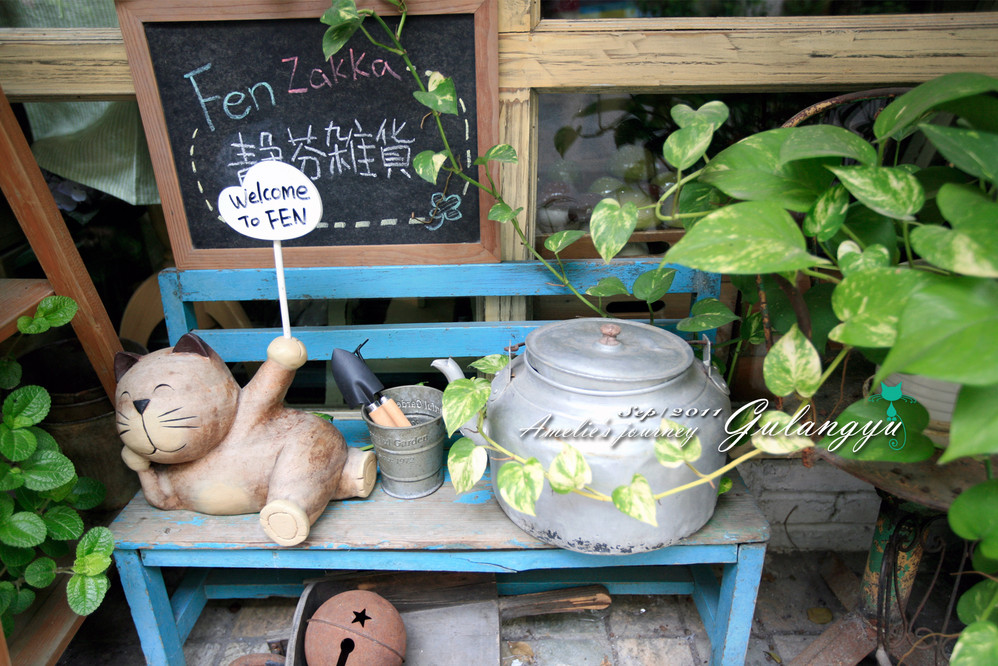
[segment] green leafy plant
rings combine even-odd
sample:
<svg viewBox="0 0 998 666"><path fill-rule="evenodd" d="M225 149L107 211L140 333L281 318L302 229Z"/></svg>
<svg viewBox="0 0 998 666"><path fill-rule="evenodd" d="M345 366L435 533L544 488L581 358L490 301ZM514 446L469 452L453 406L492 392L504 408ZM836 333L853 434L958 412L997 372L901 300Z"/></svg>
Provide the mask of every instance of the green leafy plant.
<svg viewBox="0 0 998 666"><path fill-rule="evenodd" d="M85 525L78 511L96 507L104 498L105 488L96 480L77 477L73 463L62 453L53 437L39 426L50 410L51 398L43 387L31 385L21 386L21 367L9 353L0 360L0 391L7 392L2 404L2 422L0 426L0 579L0 620L6 634L13 628L13 616L26 610L35 598L34 589L48 587L61 574L69 575L67 597L71 610L82 615L90 614L100 605L110 584L105 572L110 564L114 545L111 532L105 527L94 527L84 533ZM70 297L50 296L41 301L34 315L18 318L17 325L20 334L37 334L68 323L77 312L77 305ZM75 558L70 544L76 542Z"/></svg>
<svg viewBox="0 0 998 666"><path fill-rule="evenodd" d="M323 41L324 56L329 59L359 30L373 43L402 58L417 87L412 95L427 108L437 125L443 147L441 151L423 151L413 158L413 167L422 178L434 184L442 171L464 180L496 199L488 218L511 226L522 243L559 283L600 316L607 316L601 299L625 293L647 303L649 308L667 292L677 271L664 264L639 276L630 287L614 276L587 287L572 284L559 253L585 235L579 230L564 230L545 239L545 247L555 255L553 263L545 259L526 236L518 219L523 209L510 207L487 168L487 182L479 181L463 170L450 149L439 115L458 113L453 81L436 71L428 71L424 82L402 44L407 8L403 0L390 0L402 15L393 29L374 10L358 9L354 0L335 0L320 20L328 26ZM714 482L721 493L731 485L722 475L741 462L762 452L785 453L813 444L805 438L764 439L749 453L710 474L701 474L692 464L701 456L698 438L682 444L667 436L655 441L657 459L667 467L686 465L699 477L690 483L671 489L651 489L640 474L628 485L613 489L598 489L591 487L591 471L582 454L568 444L546 470L535 458L521 459L487 436L485 446L477 445L469 438L460 438L449 451L448 467L457 492L467 492L482 478L488 462L487 448L510 459L497 472L496 483L500 493L510 506L531 516L545 481L559 492L571 492L611 503L628 516L654 524L656 500L695 486ZM664 141L665 158L677 169L677 183L691 180L681 172L697 161L706 149L712 134L728 117L725 105L714 102L681 116L680 129ZM606 198L594 212L591 226L593 240L602 258L608 262L620 252L638 225L638 205ZM443 412L449 436L476 414L481 425L491 388L485 379L477 378L451 381L443 395ZM517 163L515 149L500 143L473 162L477 166ZM507 358L495 354L471 365L486 374L498 371ZM379 41L363 24L369 18L375 21L388 42ZM697 312L699 323L713 321L707 312Z"/></svg>
<svg viewBox="0 0 998 666"><path fill-rule="evenodd" d="M876 389L893 372L913 373L961 384L947 448L938 458L940 465L962 457L981 458L991 479L964 492L948 511L955 534L978 543L973 565L986 579L961 598L960 617L967 625L954 648L952 664L986 663L998 659L998 577L998 522L994 509L998 488L989 457L998 452L993 405L998 397L998 343L993 333L998 316L998 204L995 197L998 186L998 80L981 74L948 74L920 85L887 105L874 122L872 142L840 127L821 125L780 128L753 135L707 159L706 150L715 121L683 109L689 132L672 142L674 150L664 158L681 173L696 166L663 195L684 201L679 190L685 186L709 188L710 198L723 204L703 210L678 209L688 232L664 256L663 262L731 275L746 285L766 281L779 287L793 307L782 338L770 348L763 366L767 389L796 406L793 416L811 407L812 396L847 355L856 349L881 365L872 383ZM898 401L897 416L906 424L907 440L900 447L886 435L865 441L859 434L836 447L827 435L818 443L840 456L865 460L922 461L937 454L931 442L920 434L928 420L923 407ZM908 139L922 140L941 155L940 164L927 166L900 158ZM861 399L838 417L863 421L885 417L884 405ZM826 336L839 347L827 363L820 353ZM603 203L601 215L616 216L618 208L612 201ZM821 297L807 299L800 283L820 292Z"/></svg>
<svg viewBox="0 0 998 666"><path fill-rule="evenodd" d="M628 293L651 303L668 289L673 264L729 275L748 297L757 292L763 314L767 295L779 294L786 306L778 340L769 350L763 366L766 385L782 403L734 426L756 448L731 465L761 451L788 453L818 443L844 457L920 462L936 454L921 431L928 419L923 407L898 401L897 417L912 426L902 447L888 434L810 432L798 424L813 405L813 395L852 351L858 351L881 364L874 387L895 371L916 373L961 384L947 449L939 458L940 465L964 456L983 459L990 480L963 493L949 509L950 524L957 535L978 542L973 566L986 577L960 600L960 617L967 625L951 656L953 665L998 661L998 519L994 510L998 490L989 457L998 452L994 406L998 398L998 338L993 333L998 314L998 95L998 80L984 75L957 73L925 82L888 105L875 120L872 142L841 127L819 125L779 128L752 135L709 158L713 136L729 117L725 104L712 101L696 109L680 104L670 110L676 128L662 141L662 158L676 176L650 207L606 197L594 208L590 223L592 241L607 263L618 254L636 228L639 211L652 209L659 220L687 228L684 238L669 249L660 265L628 287L613 277L585 289L570 284L559 254L585 234L574 229L554 233L544 244L556 257L547 263L530 242L491 176L483 184L461 170L441 129L442 151L421 153L414 162L421 177L433 183L442 169L481 188L497 200L489 218L512 226L521 241L559 282L601 316L601 298ZM623 511L641 521L658 495L638 478L606 494L590 488L585 460L569 448L545 470L536 460L510 460L498 471L499 490L513 507L529 514L545 480L558 492L574 492L613 502ZM353 0L335 0L322 20L330 26L323 43L327 58L372 16L389 36L384 48L403 57L418 86L415 95L438 121L440 113L452 113L453 83L435 71L422 81L401 45L406 3L392 0L403 16L393 30L372 11L357 9ZM475 415L481 425L490 385L482 378L451 381L443 399L449 433ZM482 476L488 460L484 448L462 438L451 449L449 464L456 488L467 490ZM704 303L679 325L685 331L705 330L736 318L720 303ZM771 320L755 312L744 319L735 346L769 339ZM902 146L912 137L938 150L942 164L931 166L903 159ZM837 418L861 422L882 419L884 405L860 400ZM517 162L512 147L501 144L477 160L476 166ZM688 464L687 453L660 439L655 448L663 464ZM475 366L485 373L498 371L503 357L490 357ZM838 346L831 360L822 357L827 340ZM499 442L487 441L491 449L509 455Z"/></svg>

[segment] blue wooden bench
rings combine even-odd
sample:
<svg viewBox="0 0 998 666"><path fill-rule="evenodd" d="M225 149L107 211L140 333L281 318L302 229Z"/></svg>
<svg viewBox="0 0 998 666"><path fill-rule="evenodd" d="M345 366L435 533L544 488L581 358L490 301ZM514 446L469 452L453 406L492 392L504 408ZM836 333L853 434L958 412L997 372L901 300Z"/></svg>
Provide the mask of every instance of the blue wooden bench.
<svg viewBox="0 0 998 666"><path fill-rule="evenodd" d="M710 638L713 665L744 664L769 527L744 486L737 479L733 490L720 498L713 519L697 533L666 549L624 556L587 555L555 548L523 533L501 511L484 480L470 493L456 497L449 483L430 496L414 500L397 500L376 489L368 499L333 502L316 522L307 541L292 548L279 547L266 537L256 516L208 516L186 511L165 512L148 506L140 492L110 525L116 540L115 559L146 657L150 664L184 664L182 645L208 599L300 595L304 579L335 570L496 572L500 593L519 593L580 584L584 581L604 583L611 593L692 594ZM487 265L302 268L286 270L289 299L354 299L399 297L536 296L565 294L543 267L533 262L511 262ZM305 343L310 359L328 359L334 348L353 349L366 338L365 358L479 357L521 342L540 321L381 324L372 326L294 327L291 333ZM199 301L277 300L274 270L164 270L160 284L171 344L193 329L228 362L263 360L277 329L197 330L193 304ZM602 262L576 261L568 265L578 284L589 285L613 274L628 284L657 262L625 259L606 266ZM671 289L696 299L719 296L719 277L683 269ZM369 437L362 421L336 419L351 445L364 445ZM187 575L172 596L167 594L162 567L186 567ZM719 581L711 565L722 565Z"/></svg>

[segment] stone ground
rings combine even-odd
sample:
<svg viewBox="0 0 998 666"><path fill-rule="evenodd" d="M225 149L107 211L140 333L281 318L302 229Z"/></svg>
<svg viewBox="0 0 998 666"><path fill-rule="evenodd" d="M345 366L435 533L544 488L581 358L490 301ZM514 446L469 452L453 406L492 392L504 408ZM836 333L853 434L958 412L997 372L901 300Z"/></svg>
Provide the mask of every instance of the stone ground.
<svg viewBox="0 0 998 666"><path fill-rule="evenodd" d="M709 664L710 644L692 599L682 596L662 597L618 594L606 610L523 618L505 622L501 628L501 666L681 666ZM792 554L768 554L760 589L746 664L753 666L788 663L826 628L826 624L847 612L819 574L828 553L803 551ZM193 666L227 666L241 655L268 652L268 642L288 638L297 599L210 601L184 646L187 663ZM87 620L59 662L59 666L138 665L145 663L118 580L102 607ZM865 553L845 553L839 555L850 570L859 574L865 563ZM936 590L928 607L945 607L949 591ZM934 561L920 573L920 581L934 570ZM912 598L917 602L922 598L917 588ZM871 655L862 664L877 664Z"/></svg>

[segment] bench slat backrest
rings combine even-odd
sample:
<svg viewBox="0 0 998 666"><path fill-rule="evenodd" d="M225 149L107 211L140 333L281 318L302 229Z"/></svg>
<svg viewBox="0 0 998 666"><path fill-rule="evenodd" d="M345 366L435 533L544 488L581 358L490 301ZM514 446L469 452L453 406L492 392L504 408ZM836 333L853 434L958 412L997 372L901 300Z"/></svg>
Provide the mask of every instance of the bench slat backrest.
<svg viewBox="0 0 998 666"><path fill-rule="evenodd" d="M289 268L284 271L289 300L315 299L328 300L391 298L428 298L505 296L557 296L571 293L538 261L483 264ZM544 321L499 321L384 324L371 326L292 327L292 334L304 343L311 359L328 359L335 348L353 349L367 338L363 356L368 359L485 356L524 341L527 334ZM170 343L174 344L185 333L195 331L227 362L264 360L268 343L281 332L277 329L248 329L198 330L194 309L195 302L278 300L277 273L272 269L164 270L160 275L160 286ZM582 291L607 277L618 277L629 290L638 276L659 264L655 259L613 261L577 260L565 263L571 282ZM692 301L720 297L720 276L676 266L677 272L669 293L690 294Z"/></svg>

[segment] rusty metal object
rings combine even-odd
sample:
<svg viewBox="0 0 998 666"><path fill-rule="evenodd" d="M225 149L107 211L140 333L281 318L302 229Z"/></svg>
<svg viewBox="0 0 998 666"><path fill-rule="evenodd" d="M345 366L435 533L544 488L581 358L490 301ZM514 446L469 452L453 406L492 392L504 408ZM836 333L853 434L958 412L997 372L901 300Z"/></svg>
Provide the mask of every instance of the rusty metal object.
<svg viewBox="0 0 998 666"><path fill-rule="evenodd" d="M400 666L404 660L406 641L406 631L401 617L395 607L382 596L366 590L353 590L336 595L323 603L309 620L305 636L305 654L307 663L313 666L348 664L362 666Z"/></svg>
<svg viewBox="0 0 998 666"><path fill-rule="evenodd" d="M945 512L954 499L965 489L987 480L985 467L982 462L965 458L942 465L937 464L938 454L927 461L916 463L879 462L846 460L824 450L816 450L817 456L834 466L894 496L939 512Z"/></svg>

